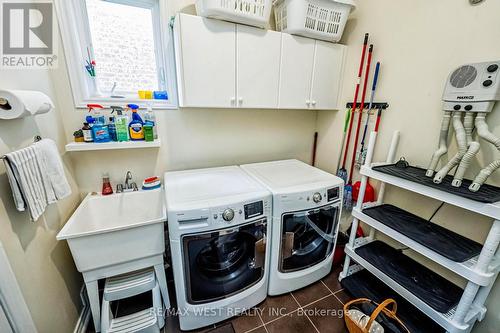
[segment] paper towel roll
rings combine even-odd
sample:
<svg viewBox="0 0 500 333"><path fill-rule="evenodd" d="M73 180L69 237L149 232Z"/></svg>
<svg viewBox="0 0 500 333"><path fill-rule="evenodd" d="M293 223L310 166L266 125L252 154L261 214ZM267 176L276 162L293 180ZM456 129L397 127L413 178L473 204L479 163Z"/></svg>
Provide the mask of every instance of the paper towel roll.
<svg viewBox="0 0 500 333"><path fill-rule="evenodd" d="M53 103L49 97L43 93L38 91L20 90L0 90L0 119L15 119L33 115L47 113L54 107Z"/></svg>

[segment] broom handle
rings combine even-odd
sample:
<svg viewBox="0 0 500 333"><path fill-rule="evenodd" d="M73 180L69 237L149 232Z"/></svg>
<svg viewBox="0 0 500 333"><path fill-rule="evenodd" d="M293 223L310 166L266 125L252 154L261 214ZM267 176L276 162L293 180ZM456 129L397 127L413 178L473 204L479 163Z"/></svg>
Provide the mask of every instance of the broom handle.
<svg viewBox="0 0 500 333"><path fill-rule="evenodd" d="M352 110L347 108L346 113L344 127L343 131L343 135L341 143L341 150L339 154L339 157L337 165L337 169L339 169L342 158L342 150L344 146L346 137L347 129L351 115Z"/></svg>
<svg viewBox="0 0 500 333"><path fill-rule="evenodd" d="M358 74L358 78L356 86L352 111L346 143L342 165L342 169L345 169L346 160L349 149L349 145L351 137L353 122L354 116L357 106L357 102L361 81L364 64L364 62L369 35L367 32L364 37L364 41L363 46L361 59Z"/></svg>
<svg viewBox="0 0 500 333"><path fill-rule="evenodd" d="M364 84L363 88L362 97L358 120L357 128L354 143L354 148L352 156L350 169L348 172L349 174L348 179L349 179L348 183L351 184L352 182L353 171L355 162L356 153L357 145L359 138L359 134L361 125L362 113L364 109L365 103L366 93L371 62L372 58L373 48L373 44L371 44L369 49L368 56L367 66L365 74Z"/></svg>

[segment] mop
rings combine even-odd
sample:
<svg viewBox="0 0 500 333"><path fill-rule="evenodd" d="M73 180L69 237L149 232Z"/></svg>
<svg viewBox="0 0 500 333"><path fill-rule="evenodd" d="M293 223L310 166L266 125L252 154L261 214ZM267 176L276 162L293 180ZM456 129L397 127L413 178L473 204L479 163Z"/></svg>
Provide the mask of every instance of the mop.
<svg viewBox="0 0 500 333"><path fill-rule="evenodd" d="M369 35L367 32L364 37L362 52L358 74L358 79L356 85L353 105L350 117L350 121L346 121L346 123L349 122L349 127L346 142L342 165L338 164L337 176L343 179L346 184L347 182L348 174L345 167L347 156L349 149L349 144L351 136L354 115L357 105L357 99L359 94L359 90L361 81L363 68L364 66L364 62ZM344 142L341 143L344 145Z"/></svg>
<svg viewBox="0 0 500 333"><path fill-rule="evenodd" d="M339 166L341 165L342 157L342 150L345 144L346 136L350 118L352 113L352 109L347 109L346 111L344 127L343 131L343 135L341 143L341 152L340 150L337 166ZM341 177L344 181L345 183L347 180L347 173L344 174L345 178ZM341 176L339 175L338 175L339 177Z"/></svg>
<svg viewBox="0 0 500 333"><path fill-rule="evenodd" d="M365 103L366 93L372 57L373 49L373 44L371 44L369 48L368 55L367 66L364 79L363 90L361 98L361 102L357 126L354 143L354 147L352 156L350 169L348 173L348 182L345 188L345 208L348 210L352 209L352 178L354 169L354 165L356 158L357 144L359 139L359 135L361 126L362 114L364 109Z"/></svg>

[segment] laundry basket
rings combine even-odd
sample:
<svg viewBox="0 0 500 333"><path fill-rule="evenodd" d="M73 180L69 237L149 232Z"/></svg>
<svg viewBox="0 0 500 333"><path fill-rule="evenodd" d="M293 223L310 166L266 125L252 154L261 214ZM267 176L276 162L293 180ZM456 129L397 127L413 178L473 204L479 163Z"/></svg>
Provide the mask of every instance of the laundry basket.
<svg viewBox="0 0 500 333"><path fill-rule="evenodd" d="M399 331L402 332L411 333L410 332L400 319L396 315L397 306L395 301L392 299L388 299L379 304L365 298L359 298L349 302L344 305L344 317L349 333L370 333L377 330L372 327L372 324L378 316L384 314L388 320L392 321L397 326ZM355 310L360 308L364 305L369 305L374 309L371 315L363 320L364 325L354 320L349 314L349 310ZM392 310L387 309L392 304Z"/></svg>
<svg viewBox="0 0 500 333"><path fill-rule="evenodd" d="M212 18L245 24L262 28L266 27L269 21L271 13L272 0L197 0L195 5L197 14L200 16Z"/></svg>
<svg viewBox="0 0 500 333"><path fill-rule="evenodd" d="M274 13L276 25L276 30L301 36L333 42L338 42L341 38L350 12L355 8L355 4L354 0L276 0L274 3Z"/></svg>

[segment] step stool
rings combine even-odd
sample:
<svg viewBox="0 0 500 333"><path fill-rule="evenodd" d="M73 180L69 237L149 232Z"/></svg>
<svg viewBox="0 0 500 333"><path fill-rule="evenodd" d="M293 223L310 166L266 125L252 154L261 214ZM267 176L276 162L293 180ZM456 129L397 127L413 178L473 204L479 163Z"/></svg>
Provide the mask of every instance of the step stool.
<svg viewBox="0 0 500 333"><path fill-rule="evenodd" d="M101 327L102 333L126 333L131 332L154 333L159 333L164 324L162 300L160 289L153 268L117 276L106 279L103 297L103 301L101 319ZM116 301L138 295L149 291L152 291L153 303L153 307L123 317L113 318L110 306L110 301Z"/></svg>

